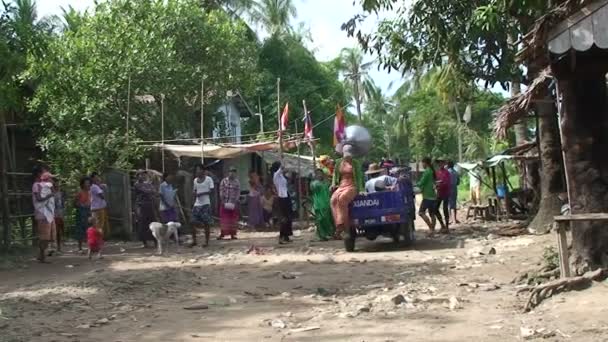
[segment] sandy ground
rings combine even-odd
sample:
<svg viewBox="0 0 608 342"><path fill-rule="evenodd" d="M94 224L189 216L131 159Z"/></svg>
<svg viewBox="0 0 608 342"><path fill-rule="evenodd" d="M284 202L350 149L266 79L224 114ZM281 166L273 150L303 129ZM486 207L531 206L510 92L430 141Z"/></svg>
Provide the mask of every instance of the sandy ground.
<svg viewBox="0 0 608 342"><path fill-rule="evenodd" d="M172 245L167 257L153 256L154 251L139 249L136 244L110 244L105 260L92 262L74 252L52 258L52 265L41 265L31 262L0 272L0 341L62 341L114 342L143 341L498 341L542 340L553 341L606 341L608 337L608 283L600 283L585 291L562 294L548 300L531 313L521 313L527 295L516 296L517 288L509 282L520 272L535 267L540 261L544 247L554 245L554 236L522 236L506 238L492 234L493 228L462 224L451 236L426 239L423 231L419 231L417 244L406 248L397 248L387 239L372 241L358 239L356 253L344 253L342 242L311 242L312 232L302 232L291 246L277 246L275 233L241 233L238 241L213 241L210 248L181 249L178 254ZM199 305L199 310L186 310L191 305Z"/></svg>

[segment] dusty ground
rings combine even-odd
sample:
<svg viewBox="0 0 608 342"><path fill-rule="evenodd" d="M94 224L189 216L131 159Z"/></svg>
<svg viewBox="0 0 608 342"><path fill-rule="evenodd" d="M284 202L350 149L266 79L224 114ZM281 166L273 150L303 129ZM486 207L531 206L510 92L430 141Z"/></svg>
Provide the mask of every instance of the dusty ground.
<svg viewBox="0 0 608 342"><path fill-rule="evenodd" d="M554 245L553 236L524 236L505 238L491 234L492 229L462 225L452 236L429 240L419 231L417 244L409 248L394 248L388 239L372 242L359 238L356 253L344 253L341 242L311 242L311 232L302 233L293 245L278 247L273 233L242 233L238 241L213 242L210 248L183 249L177 255L172 247L167 257L152 256L153 250L138 249L135 244L115 244L109 247L105 260L92 262L74 253L52 258L54 264L44 265L28 262L17 268L0 271L0 341L85 341L89 342L140 341L495 341L517 341L525 338L552 341L606 341L608 337L608 283L600 283L582 292L562 294L547 301L531 313L521 313L526 296L516 297L516 286L509 283L518 273L537 266L545 246ZM191 305L205 305L207 309L185 310ZM247 253L252 245L258 248L252 253ZM488 254L493 247L497 254Z"/></svg>

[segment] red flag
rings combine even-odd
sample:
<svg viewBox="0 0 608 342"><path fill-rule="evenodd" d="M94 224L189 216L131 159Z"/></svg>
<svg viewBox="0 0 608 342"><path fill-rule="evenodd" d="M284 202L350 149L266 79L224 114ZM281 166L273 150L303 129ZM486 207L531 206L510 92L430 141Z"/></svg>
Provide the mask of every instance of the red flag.
<svg viewBox="0 0 608 342"><path fill-rule="evenodd" d="M310 114L310 112L306 112L304 118L304 138L309 140L313 140L314 138L313 133L313 129L312 120Z"/></svg>
<svg viewBox="0 0 608 342"><path fill-rule="evenodd" d="M344 140L345 136L345 131L346 123L344 115L342 108L338 105L335 117L334 124L334 146L336 146Z"/></svg>
<svg viewBox="0 0 608 342"><path fill-rule="evenodd" d="M280 120L280 124L279 133L280 133L287 130L289 119L289 110L288 103L286 103L282 114Z"/></svg>

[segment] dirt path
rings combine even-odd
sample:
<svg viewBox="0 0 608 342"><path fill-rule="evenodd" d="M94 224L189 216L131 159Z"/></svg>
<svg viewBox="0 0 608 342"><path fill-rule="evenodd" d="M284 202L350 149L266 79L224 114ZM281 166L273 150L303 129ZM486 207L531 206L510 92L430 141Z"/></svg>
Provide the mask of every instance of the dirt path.
<svg viewBox="0 0 608 342"><path fill-rule="evenodd" d="M484 229L462 226L453 236L427 240L421 233L415 246L404 249L394 248L388 240L370 242L359 239L356 253L344 253L341 242L310 242L311 233L302 233L293 245L278 247L273 233L242 233L238 241L213 242L210 249L182 249L178 255L171 249L168 257L152 256L153 251L139 249L133 244L112 245L105 260L91 263L84 257L70 253L54 259L52 266L29 263L23 268L0 272L0 341L73 341L104 342L123 341L488 341L519 341L533 331L532 337L552 341L605 341L608 334L608 286L603 283L585 291L558 296L545 302L535 312L523 314L521 309L526 298L515 296L516 288L510 282L518 272L536 266L545 247L554 244L553 236L501 238ZM183 309L196 304L208 306L197 310ZM258 247L253 253L247 253L252 246Z"/></svg>

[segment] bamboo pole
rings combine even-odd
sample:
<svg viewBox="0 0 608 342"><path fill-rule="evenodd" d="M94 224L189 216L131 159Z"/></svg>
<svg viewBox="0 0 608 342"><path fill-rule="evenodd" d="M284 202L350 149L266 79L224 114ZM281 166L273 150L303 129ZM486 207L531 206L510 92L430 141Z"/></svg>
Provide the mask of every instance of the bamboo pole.
<svg viewBox="0 0 608 342"><path fill-rule="evenodd" d="M164 94L161 94L161 142L162 146L161 151L162 167L162 171L164 174L165 170L165 135L164 114Z"/></svg>
<svg viewBox="0 0 608 342"><path fill-rule="evenodd" d="M0 174L1 178L0 187L0 193L3 194L1 206L2 206L3 230L3 243L7 248L10 244L11 233L10 216L10 211L8 195L7 157L8 148L8 139L6 132L4 113L0 113Z"/></svg>
<svg viewBox="0 0 608 342"><path fill-rule="evenodd" d="M302 209L301 202L301 191L302 187L301 180L302 174L301 176L300 143L301 142L296 140L297 158L297 192L298 214L298 218L302 218L302 214L301 209ZM295 123L295 129L296 137L298 134L298 120L296 120Z"/></svg>
<svg viewBox="0 0 608 342"><path fill-rule="evenodd" d="M9 170L17 170L16 161L17 157L15 129L11 130L10 138L12 150L10 152L7 146L7 153L9 156ZM19 225L21 234L21 238L26 238L26 226L25 221L22 217L17 220ZM23 211L23 202L21 198L19 198L15 200L16 202L16 210L20 215ZM12 176L11 180L12 191L18 191L18 186L16 177ZM8 137L8 128L5 128L7 135Z"/></svg>
<svg viewBox="0 0 608 342"><path fill-rule="evenodd" d="M279 142L279 153L281 161L282 163L283 159L283 134L286 133L282 131L281 122L281 113L280 92L280 78L277 78L277 106L278 120Z"/></svg>
<svg viewBox="0 0 608 342"><path fill-rule="evenodd" d="M316 159L315 146L313 140L310 140L310 145L312 156L313 170L316 170ZM305 114L306 115L308 115L308 112L305 99L302 101Z"/></svg>
<svg viewBox="0 0 608 342"><path fill-rule="evenodd" d="M201 153L200 158L201 156L201 164L204 165L204 112L204 76L201 81L201 105L200 126L200 135Z"/></svg>
<svg viewBox="0 0 608 342"><path fill-rule="evenodd" d="M126 139L126 143L128 146L129 142L129 132L130 112L130 107L131 87L131 75L129 75L128 80L128 87L127 104L126 123L126 136L125 134Z"/></svg>

